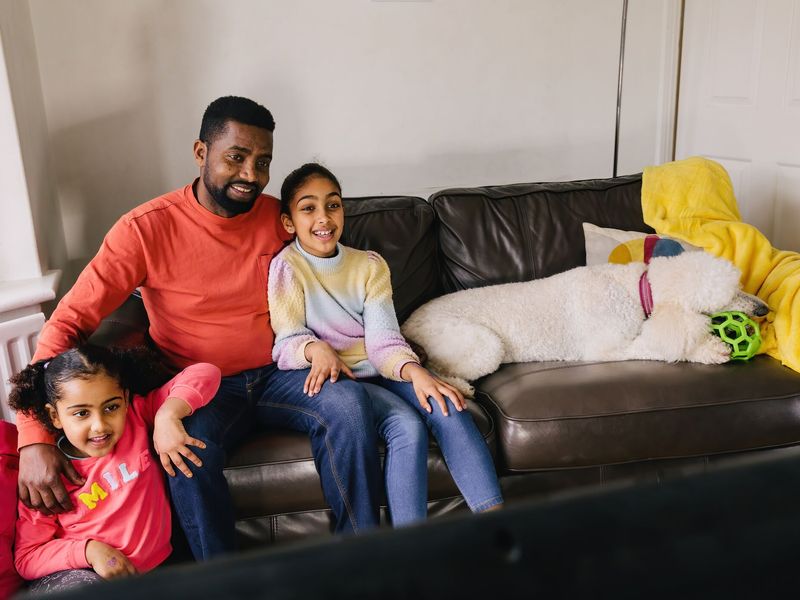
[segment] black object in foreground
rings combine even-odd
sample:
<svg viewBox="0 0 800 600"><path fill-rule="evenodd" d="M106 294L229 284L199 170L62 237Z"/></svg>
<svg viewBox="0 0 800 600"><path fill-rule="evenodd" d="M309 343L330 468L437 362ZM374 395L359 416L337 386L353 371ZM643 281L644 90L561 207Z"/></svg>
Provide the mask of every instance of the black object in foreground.
<svg viewBox="0 0 800 600"><path fill-rule="evenodd" d="M104 589L78 590L52 597L82 599L98 593L116 600L169 598L218 599L232 598L280 600L290 598L372 599L517 598L719 598L798 596L800 589L800 455L795 448L780 459L760 460L660 485L626 488L575 496L551 502L515 506L495 513L434 521L419 527L259 551L209 563L164 569L144 577L105 584Z"/></svg>

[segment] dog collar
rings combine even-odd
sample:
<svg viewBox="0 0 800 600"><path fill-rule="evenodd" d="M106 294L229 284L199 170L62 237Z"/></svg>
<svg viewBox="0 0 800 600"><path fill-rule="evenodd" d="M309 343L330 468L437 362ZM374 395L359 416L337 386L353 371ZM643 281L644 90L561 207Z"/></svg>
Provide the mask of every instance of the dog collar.
<svg viewBox="0 0 800 600"><path fill-rule="evenodd" d="M649 265L656 243L660 238L656 235L649 235L645 237L643 250L644 256L645 269L640 278L639 283L639 292L641 305L646 319L652 314L653 308L653 302L652 291L647 272L647 265Z"/></svg>
<svg viewBox="0 0 800 600"><path fill-rule="evenodd" d="M639 288L640 300L646 320L651 315L653 308L653 303L652 292L648 277L647 276L647 269L642 274L639 281Z"/></svg>

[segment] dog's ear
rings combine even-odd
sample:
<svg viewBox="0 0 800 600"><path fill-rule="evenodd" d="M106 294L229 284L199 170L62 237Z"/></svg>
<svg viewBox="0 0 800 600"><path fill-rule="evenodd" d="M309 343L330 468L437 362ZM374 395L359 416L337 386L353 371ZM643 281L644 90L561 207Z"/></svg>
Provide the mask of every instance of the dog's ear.
<svg viewBox="0 0 800 600"><path fill-rule="evenodd" d="M740 287L740 271L728 260L716 257L703 251L689 251L676 256L653 258L649 266L648 275L652 289L654 303L665 302L675 302L694 312L712 313L721 310L730 304Z"/></svg>

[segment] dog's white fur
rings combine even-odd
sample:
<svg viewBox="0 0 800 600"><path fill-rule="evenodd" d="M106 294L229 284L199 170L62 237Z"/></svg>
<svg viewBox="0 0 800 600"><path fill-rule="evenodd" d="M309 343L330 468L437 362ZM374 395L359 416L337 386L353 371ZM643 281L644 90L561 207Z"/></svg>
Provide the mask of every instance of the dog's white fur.
<svg viewBox="0 0 800 600"><path fill-rule="evenodd" d="M760 299L740 291L740 271L728 261L703 252L685 252L677 256L654 258L647 267L654 307L651 316L646 319L640 301L639 282L646 265L637 261L624 265L608 264L576 268L544 279L464 290L437 298L416 310L403 325L402 334L426 350L429 368L468 395L473 392L468 382L493 372L503 363L560 360L611 361L635 359L696 362L709 364L722 363L730 359L730 347L710 332L708 314L724 310L739 310L750 315L765 315L768 309Z"/></svg>

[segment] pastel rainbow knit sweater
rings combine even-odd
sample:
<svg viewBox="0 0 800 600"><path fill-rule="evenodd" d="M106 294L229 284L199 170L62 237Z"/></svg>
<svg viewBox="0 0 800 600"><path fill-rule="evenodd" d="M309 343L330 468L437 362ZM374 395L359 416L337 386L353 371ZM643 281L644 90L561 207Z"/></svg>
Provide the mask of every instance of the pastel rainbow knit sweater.
<svg viewBox="0 0 800 600"><path fill-rule="evenodd" d="M306 344L320 340L328 343L358 378L380 375L398 381L403 364L420 361L401 334L393 305L389 268L383 258L375 252L358 250L337 244L337 255L329 258L320 258L307 253L296 240L271 261L268 296L271 322L275 335L272 357L280 369L291 370L311 367L304 354Z"/></svg>

